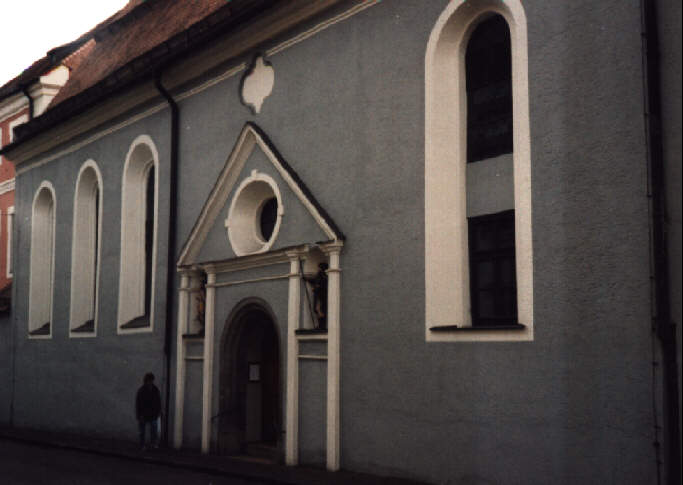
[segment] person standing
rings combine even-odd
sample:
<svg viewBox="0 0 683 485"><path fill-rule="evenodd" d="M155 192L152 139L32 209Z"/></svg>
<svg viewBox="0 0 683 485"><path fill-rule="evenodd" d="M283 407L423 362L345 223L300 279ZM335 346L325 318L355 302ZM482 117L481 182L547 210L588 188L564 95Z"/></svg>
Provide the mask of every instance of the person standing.
<svg viewBox="0 0 683 485"><path fill-rule="evenodd" d="M145 374L142 386L138 389L136 397L136 416L138 423L140 444L143 450L146 450L145 436L148 425L150 429L150 445L154 448L158 448L158 422L161 415L161 401L160 392L154 383L155 376L152 372Z"/></svg>

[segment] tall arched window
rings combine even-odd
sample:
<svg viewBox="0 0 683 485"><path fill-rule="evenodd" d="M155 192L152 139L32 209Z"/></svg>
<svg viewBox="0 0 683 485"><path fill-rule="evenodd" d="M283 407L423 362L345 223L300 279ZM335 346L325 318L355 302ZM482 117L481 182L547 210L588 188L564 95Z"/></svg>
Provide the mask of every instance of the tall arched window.
<svg viewBox="0 0 683 485"><path fill-rule="evenodd" d="M70 332L72 336L94 336L96 332L100 251L101 243L102 179L96 164L92 161L88 161L81 167L77 180L74 201L74 208L71 273Z"/></svg>
<svg viewBox="0 0 683 485"><path fill-rule="evenodd" d="M145 134L135 140L130 149L125 163L122 188L121 238L121 265L119 293L118 327L121 332L151 331L153 327L154 297L156 246L156 239L158 168L158 155L152 140Z"/></svg>
<svg viewBox="0 0 683 485"><path fill-rule="evenodd" d="M532 264L530 158L526 17L520 0L471 0L467 2L450 2L432 30L426 54L425 183L425 239L426 337L428 341L508 340L533 340L533 269Z"/></svg>
<svg viewBox="0 0 683 485"><path fill-rule="evenodd" d="M41 184L34 197L32 210L31 229L29 304L29 336L37 338L49 338L52 334L52 314L54 266L55 230L55 194L51 183L46 181Z"/></svg>

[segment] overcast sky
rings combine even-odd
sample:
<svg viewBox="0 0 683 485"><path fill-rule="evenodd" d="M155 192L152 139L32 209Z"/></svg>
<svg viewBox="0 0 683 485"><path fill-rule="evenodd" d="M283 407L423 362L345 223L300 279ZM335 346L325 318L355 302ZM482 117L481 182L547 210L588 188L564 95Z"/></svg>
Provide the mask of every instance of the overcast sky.
<svg viewBox="0 0 683 485"><path fill-rule="evenodd" d="M128 0L0 0L0 82L0 86L18 75L35 61L44 56L50 49L72 41L123 7Z"/></svg>

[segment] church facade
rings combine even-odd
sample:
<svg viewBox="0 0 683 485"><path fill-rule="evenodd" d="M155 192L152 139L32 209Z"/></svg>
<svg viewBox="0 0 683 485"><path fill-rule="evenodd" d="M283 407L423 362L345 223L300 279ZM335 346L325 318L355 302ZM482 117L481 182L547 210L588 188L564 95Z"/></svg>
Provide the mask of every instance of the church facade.
<svg viewBox="0 0 683 485"><path fill-rule="evenodd" d="M170 446L226 455L254 454L291 465L305 464L447 483L656 483L658 473L669 477L675 411L669 410L681 389L671 387L671 341L651 329L662 300L653 298L653 230L651 145L645 113L648 98L638 2L552 2L536 0L256 2L236 1L179 7L164 1L130 2L127 11L96 32L90 58L82 61L45 113L16 130L16 139L2 150L16 165L13 308L4 326L3 420L13 426L135 440L133 398L144 373L153 371L162 392L164 433ZM680 178L672 162L680 152L680 88L674 69L662 75L663 94L673 96L674 114L664 111L663 166L673 181L659 189L678 194L678 223L669 233L670 321L680 319ZM120 45L142 31L152 32L133 55ZM659 15L678 8L662 1ZM680 334L672 355L680 359ZM662 362L653 378L652 360Z"/></svg>

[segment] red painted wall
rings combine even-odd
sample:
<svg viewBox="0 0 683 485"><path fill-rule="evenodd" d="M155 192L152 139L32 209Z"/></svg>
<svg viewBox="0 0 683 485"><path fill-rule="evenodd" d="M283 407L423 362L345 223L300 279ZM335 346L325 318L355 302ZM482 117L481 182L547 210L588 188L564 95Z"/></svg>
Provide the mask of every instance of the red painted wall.
<svg viewBox="0 0 683 485"><path fill-rule="evenodd" d="M8 235L9 224L8 223L8 209L14 206L14 189L0 194L0 291L12 280L7 275L7 268L8 262L7 257ZM10 143L10 123L21 116L28 114L28 109L25 108L0 121L0 145L4 146ZM0 192L2 192L3 183L15 178L15 170L13 165L6 157L2 156L0 167ZM17 227L14 223L12 227Z"/></svg>

